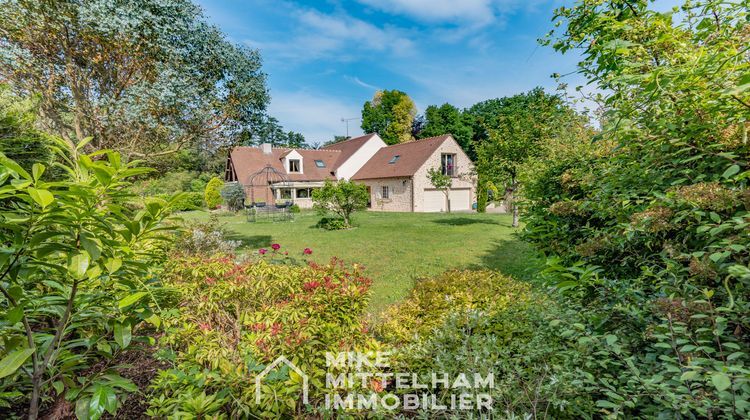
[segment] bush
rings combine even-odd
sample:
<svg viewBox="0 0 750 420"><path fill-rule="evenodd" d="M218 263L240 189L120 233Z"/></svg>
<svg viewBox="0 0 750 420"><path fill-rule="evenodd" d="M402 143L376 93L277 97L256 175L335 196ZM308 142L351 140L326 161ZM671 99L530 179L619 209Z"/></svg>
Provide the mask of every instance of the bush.
<svg viewBox="0 0 750 420"><path fill-rule="evenodd" d="M132 177L148 171L132 164L123 164L120 155L109 150L86 156L59 140L56 145L61 161L76 162L52 182L44 182L45 165L33 164L30 174L0 152L0 182L4 204L0 211L2 252L0 282L3 293L0 316L0 407L28 403L29 418L37 418L42 401L57 400L62 407L67 402L75 403L76 411L97 418L107 412L113 415L121 403L121 393L136 391L137 387L131 381L119 376L112 361L135 342L141 341L146 322L158 325L159 318L151 304L153 282L151 268L158 265L163 257L166 208L171 203L148 203L142 211L129 211L124 204L132 197L127 191Z"/></svg>
<svg viewBox="0 0 750 420"><path fill-rule="evenodd" d="M325 217L320 219L316 225L316 227L323 229L330 230L338 230L347 229L351 227L345 223L343 219L339 218Z"/></svg>
<svg viewBox="0 0 750 420"><path fill-rule="evenodd" d="M366 328L361 318L368 303L370 281L362 276L357 267L347 268L339 261L333 260L327 265L310 264L306 266L271 264L263 260L238 263L227 257L217 256L212 258L194 257L170 260L165 267L165 281L181 293L181 303L170 318L165 319L166 332L161 344L176 351L170 357L174 368L161 371L153 383L154 393L148 415L163 417L179 412L202 416L252 417L259 416L290 416L302 409L300 378L283 368L272 374L264 384L261 405L255 403L254 376L279 355L285 355L310 376L310 400L313 405L320 403L325 371L324 352L371 348L373 344L366 334Z"/></svg>
<svg viewBox="0 0 750 420"><path fill-rule="evenodd" d="M223 226L219 221L216 215L212 214L207 222L202 223L198 222L188 223L185 227L178 235L173 248L173 253L184 255L200 255L233 254L236 249L241 245L240 241L227 240L227 234Z"/></svg>
<svg viewBox="0 0 750 420"><path fill-rule="evenodd" d="M450 313L473 309L492 312L510 306L525 307L531 301L531 289L529 285L493 271L463 271L453 270L431 278L418 280L415 286L404 301L388 308L381 317L386 320L377 326L376 331L378 337L386 342L395 344L407 342L414 338L428 334L441 325Z"/></svg>
<svg viewBox="0 0 750 420"><path fill-rule="evenodd" d="M301 210L299 206L300 205L294 204L289 207L289 211L292 213L300 213L301 211Z"/></svg>
<svg viewBox="0 0 750 420"><path fill-rule="evenodd" d="M205 191L204 200L208 208L212 210L217 208L222 204L221 190L224 186L224 182L221 178L215 177L210 180L206 186Z"/></svg>
<svg viewBox="0 0 750 420"><path fill-rule="evenodd" d="M198 192L186 192L178 194L169 206L170 210L175 211L188 211L202 208L204 204L203 194ZM170 195L163 195L159 198L169 199Z"/></svg>
<svg viewBox="0 0 750 420"><path fill-rule="evenodd" d="M367 187L363 184L342 180L335 182L326 179L323 187L313 190L312 198L314 203L314 208L322 215L332 213L341 219L346 227L351 227L351 214L356 211L365 209L369 198Z"/></svg>
<svg viewBox="0 0 750 420"><path fill-rule="evenodd" d="M245 191L242 185L238 183L227 183L221 191L221 196L224 200L227 205L228 210L233 211L238 211L243 209L246 196Z"/></svg>

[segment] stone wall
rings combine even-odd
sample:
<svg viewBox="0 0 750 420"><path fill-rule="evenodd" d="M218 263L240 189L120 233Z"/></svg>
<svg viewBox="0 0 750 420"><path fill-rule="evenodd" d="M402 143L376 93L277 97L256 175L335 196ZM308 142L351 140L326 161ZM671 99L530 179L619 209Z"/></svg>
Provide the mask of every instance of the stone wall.
<svg viewBox="0 0 750 420"><path fill-rule="evenodd" d="M448 153L456 154L455 170L456 176L453 180L452 188L471 188L470 201L470 207L476 200L476 176L474 173L474 165L458 144L452 139L448 139L442 144L414 175L414 212L424 212L424 189L434 189L428 177L428 170L431 168L441 168L441 154Z"/></svg>
<svg viewBox="0 0 750 420"><path fill-rule="evenodd" d="M392 178L368 180L361 181L370 188L371 205L370 209L377 211L408 212L412 212L412 180L405 177L403 178ZM389 199L383 199L381 195L383 186L389 186Z"/></svg>

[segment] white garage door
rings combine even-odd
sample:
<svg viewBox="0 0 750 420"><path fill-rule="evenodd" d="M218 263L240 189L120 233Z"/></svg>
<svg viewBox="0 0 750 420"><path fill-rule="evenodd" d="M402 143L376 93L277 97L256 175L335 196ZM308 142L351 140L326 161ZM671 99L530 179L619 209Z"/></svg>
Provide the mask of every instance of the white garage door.
<svg viewBox="0 0 750 420"><path fill-rule="evenodd" d="M424 192L424 203L423 207L425 212L435 212L446 211L446 202L444 193L439 190L426 190ZM458 189L450 191L451 211L461 210L471 210L470 189Z"/></svg>

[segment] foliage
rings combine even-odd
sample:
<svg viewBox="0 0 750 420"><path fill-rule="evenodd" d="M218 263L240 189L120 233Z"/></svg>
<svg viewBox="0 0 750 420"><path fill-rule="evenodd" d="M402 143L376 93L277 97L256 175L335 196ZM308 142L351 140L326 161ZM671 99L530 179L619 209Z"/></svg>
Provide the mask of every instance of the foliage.
<svg viewBox="0 0 750 420"><path fill-rule="evenodd" d="M64 176L52 182L43 181L45 166L36 162L28 172L0 153L0 241L4 246L0 252L1 330L0 353L0 395L9 395L18 403L25 399L29 404L29 418L37 418L42 402L54 397L76 403L76 415L82 418L99 418L105 411L113 415L119 406L121 393L136 390L133 383L118 376L113 369L92 366L101 359L111 359L135 342L143 340L137 336L145 321L158 325L159 319L150 306L150 267L160 260L166 208L158 203L149 203L143 211L128 212L122 204L129 199L128 186L130 178L145 173L147 169L122 162L119 154L107 150L88 155L80 153L83 143L74 148L58 140L56 146Z"/></svg>
<svg viewBox="0 0 750 420"><path fill-rule="evenodd" d="M238 183L227 183L223 188L220 194L227 206L229 211L238 211L243 209L245 201L246 195L244 187Z"/></svg>
<svg viewBox="0 0 750 420"><path fill-rule="evenodd" d="M172 252L180 255L186 255L190 256L197 255L210 255L220 254L224 255L231 254L240 246L240 242L227 239L228 234L223 224L219 222L218 217L212 214L206 222L188 222L185 226L178 234L173 247Z"/></svg>
<svg viewBox="0 0 750 420"><path fill-rule="evenodd" d="M465 152L472 151L473 128L470 114L464 113L453 105L446 103L440 106L430 105L425 111L425 119L424 124L418 134L418 138L423 138L451 134Z"/></svg>
<svg viewBox="0 0 750 420"><path fill-rule="evenodd" d="M301 211L300 206L296 204L292 204L289 208L289 212L294 213L300 213Z"/></svg>
<svg viewBox="0 0 750 420"><path fill-rule="evenodd" d="M439 168L432 168L428 169L428 179L433 187L440 190L444 193L447 206L447 212L450 213L450 189L452 186L452 177L448 175L442 173L441 169Z"/></svg>
<svg viewBox="0 0 750 420"><path fill-rule="evenodd" d="M352 181L342 180L335 182L326 179L324 187L313 190L312 197L314 204L314 208L323 215L332 213L343 219L344 224L347 228L351 226L351 214L356 211L365 209L369 198L368 190L366 186Z"/></svg>
<svg viewBox="0 0 750 420"><path fill-rule="evenodd" d="M561 292L568 306L582 314L582 330L597 347L597 359L582 364L584 384L598 403L592 415L747 418L750 402L748 330L749 302L748 210L743 203L748 188L747 135L749 111L747 46L750 39L746 4L700 1L685 4L680 13L650 11L646 2L582 2L557 10L561 28L549 39L560 52L584 46L580 70L596 86L607 112L598 146L560 144L527 175L527 237L552 256L545 278Z"/></svg>
<svg viewBox="0 0 750 420"><path fill-rule="evenodd" d="M319 228L327 230L340 230L347 229L350 227L342 218L334 217L322 217L316 225Z"/></svg>
<svg viewBox="0 0 750 420"><path fill-rule="evenodd" d="M253 262L238 263L227 257L217 256L212 258L198 257L171 260L165 267L165 280L179 292L180 304L165 321L167 331L162 343L175 351L164 354L172 360L173 368L161 371L153 384L154 391L148 416L167 417L179 412L189 416L272 417L290 416L304 408L301 399L301 378L287 368L277 369L264 379L261 405L255 403L255 376L280 355L284 355L310 376L310 400L313 405L318 404L322 395L325 372L324 351L334 352L368 348L371 344L360 316L367 304L370 281L363 277L357 265L348 269L337 259L326 265L309 264L304 266L279 264L270 264L263 259Z"/></svg>
<svg viewBox="0 0 750 420"><path fill-rule="evenodd" d="M32 100L22 100L11 93L7 85L0 84L0 149L6 156L16 162L27 171L31 170L33 163L40 163L53 170L50 166L54 157L52 148L53 142L49 135L36 129L34 125L36 121L35 111L37 105Z"/></svg>
<svg viewBox="0 0 750 420"><path fill-rule="evenodd" d="M584 120L558 96L546 94L540 87L529 92L502 99L494 108L495 113L484 128L488 138L476 146L478 172L482 174L484 179L506 186L506 205L514 210L513 226L518 226L518 211L515 200L517 192L521 187L519 180L519 172L532 158L541 154L545 149L542 145L552 139L566 138L575 141L586 136L582 132L585 125Z"/></svg>
<svg viewBox="0 0 750 420"><path fill-rule="evenodd" d="M453 270L434 277L419 280L404 301L389 308L383 315L384 321L375 328L378 337L389 343L404 343L415 337L428 335L442 324L451 312L460 312L470 309L493 311L512 305L523 307L528 304L531 298L531 290L529 285L492 271L485 270L475 271L463 271Z"/></svg>
<svg viewBox="0 0 750 420"><path fill-rule="evenodd" d="M246 132L241 140L238 144L249 146L256 146L264 143L268 143L275 147L304 148L310 148L302 134L291 131L285 132L275 117L266 116L261 121L253 132Z"/></svg>
<svg viewBox="0 0 750 420"><path fill-rule="evenodd" d="M161 194L154 198L158 200L171 201L168 206L169 211L187 211L196 210L204 207L204 194L197 192L189 192L185 193L180 193L173 195ZM146 199L146 202L156 201L153 199Z"/></svg>
<svg viewBox="0 0 750 420"><path fill-rule="evenodd" d="M10 0L0 3L0 39L4 47L0 56L0 73L16 91L40 95L40 121L49 131L79 141L91 136L90 149L113 148L126 155L150 158L198 143L223 143L251 129L260 117L268 100L259 52L229 43L218 29L207 22L199 7L187 0L116 2L27 1Z"/></svg>
<svg viewBox="0 0 750 420"><path fill-rule="evenodd" d="M148 196L171 195L180 192L196 192L203 193L206 185L213 175L206 173L199 173L192 171L168 171L161 176L150 178L146 178L135 182L131 189L135 195Z"/></svg>
<svg viewBox="0 0 750 420"><path fill-rule="evenodd" d="M205 188L204 199L206 206L210 209L215 209L219 207L222 202L221 191L224 186L224 182L221 178L217 177L213 177L207 184Z"/></svg>
<svg viewBox="0 0 750 420"><path fill-rule="evenodd" d="M391 145L413 140L411 133L412 122L416 114L416 109L412 100L406 93L396 90L384 90L376 92L372 100L365 103L362 110L362 119L361 128L366 133L377 133L387 145Z"/></svg>

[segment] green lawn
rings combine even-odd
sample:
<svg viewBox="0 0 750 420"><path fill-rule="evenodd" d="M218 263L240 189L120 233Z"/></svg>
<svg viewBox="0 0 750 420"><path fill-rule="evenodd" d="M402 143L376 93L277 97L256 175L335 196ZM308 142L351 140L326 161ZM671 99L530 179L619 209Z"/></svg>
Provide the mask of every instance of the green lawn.
<svg viewBox="0 0 750 420"><path fill-rule="evenodd" d="M343 231L326 231L314 227L320 216L312 212L302 212L291 222L247 222L244 216L224 216L219 218L236 239L242 241L245 249L254 250L277 242L290 253L300 253L306 246L313 250L312 259L321 262L327 261L335 255L350 263L358 262L366 267L365 273L373 279L373 295L370 312L377 315L385 306L404 297L418 278L437 274L449 268L490 268L521 278L526 278L539 263L530 246L519 240L510 224L511 216L498 214L433 214L362 212L354 215L355 228ZM191 212L184 215L185 220L208 219L208 212Z"/></svg>

